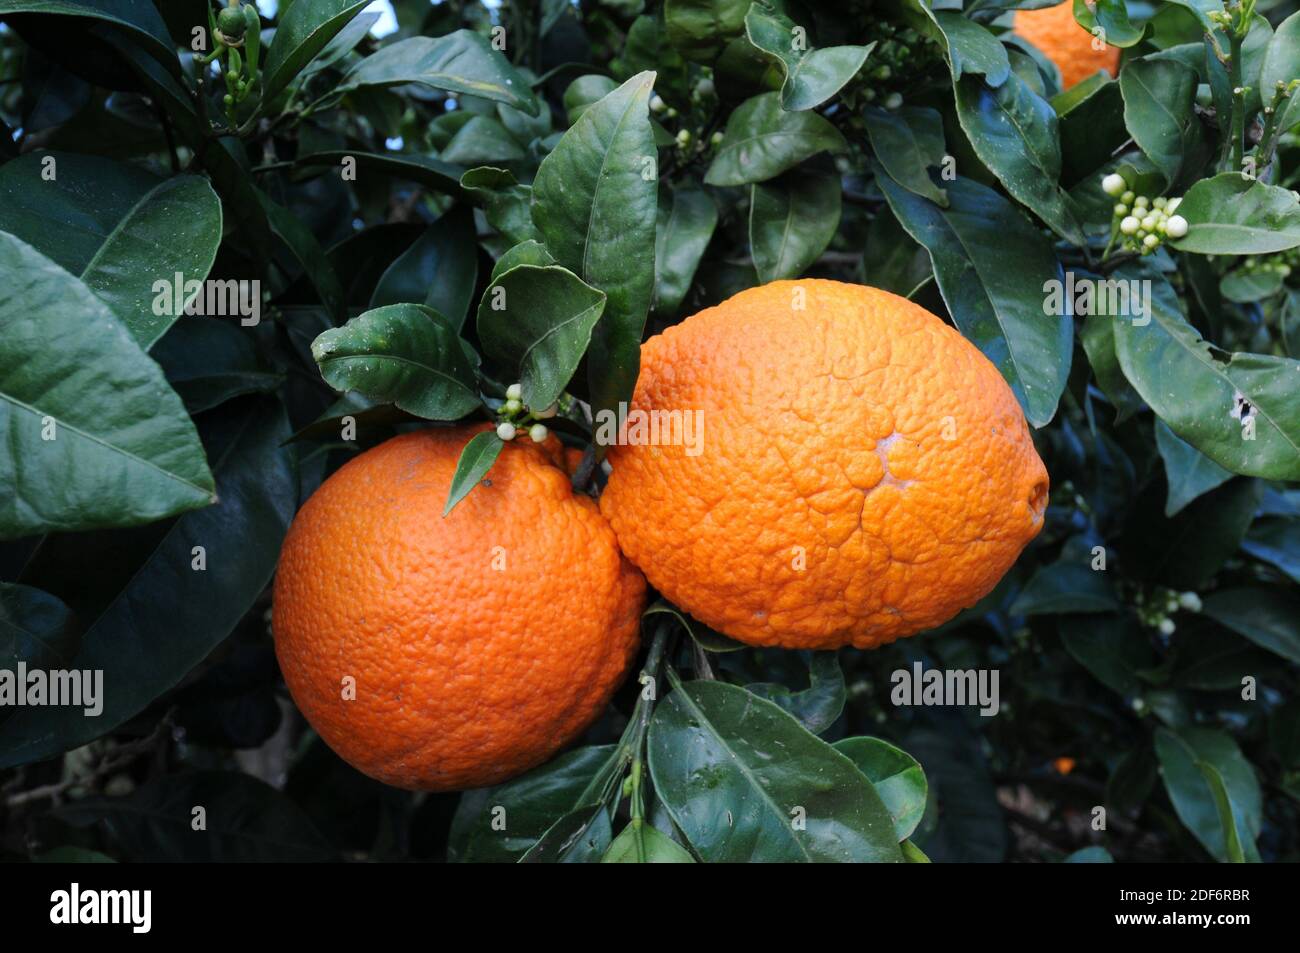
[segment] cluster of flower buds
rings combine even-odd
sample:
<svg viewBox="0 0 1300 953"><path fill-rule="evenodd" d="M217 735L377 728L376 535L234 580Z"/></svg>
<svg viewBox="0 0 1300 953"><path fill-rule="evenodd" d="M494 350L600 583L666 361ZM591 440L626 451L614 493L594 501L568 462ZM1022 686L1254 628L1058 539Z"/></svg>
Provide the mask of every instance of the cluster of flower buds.
<svg viewBox="0 0 1300 953"><path fill-rule="evenodd" d="M1186 219L1175 213L1183 199L1138 195L1129 188L1124 178L1116 172L1103 177L1102 188L1107 194L1117 199L1113 212L1113 228L1126 248L1144 255L1156 250L1166 238L1177 239L1187 235L1188 225Z"/></svg>
<svg viewBox="0 0 1300 953"><path fill-rule="evenodd" d="M549 432L546 426L538 421L554 417L558 411L558 404L553 404L544 410L531 411L523 404L521 383L513 383L506 389L506 399L498 410L499 421L496 430L497 436L504 441L514 440L520 433L526 431L530 439L537 444L546 440Z"/></svg>

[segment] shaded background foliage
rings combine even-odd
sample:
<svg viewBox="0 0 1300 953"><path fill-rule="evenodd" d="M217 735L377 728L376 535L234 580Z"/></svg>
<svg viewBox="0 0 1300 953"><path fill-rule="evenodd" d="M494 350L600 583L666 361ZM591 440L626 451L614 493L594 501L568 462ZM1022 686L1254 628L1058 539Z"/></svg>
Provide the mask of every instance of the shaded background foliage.
<svg viewBox="0 0 1300 953"><path fill-rule="evenodd" d="M937 631L875 651L811 654L735 648L661 606L645 624L668 665L697 677L663 692L645 736L650 778L640 850L669 859L838 859L815 818L836 815L856 860L1294 860L1300 847L1300 217L1296 181L1298 96L1263 114L1277 82L1300 77L1300 33L1292 2L1259 3L1240 60L1253 93L1234 103L1229 75L1205 41L1214 4L1100 1L1079 22L1099 24L1126 51L1118 80L1094 77L1067 92L1051 62L1008 32L1011 2L297 0L261 5L260 78L238 103L218 71L195 63L192 29L209 21L205 0L0 1L0 391L14 432L34 441L21 407L39 397L41 410L162 466L163 479L88 440L54 462L18 441L1 462L0 666L104 668L110 703L98 721L59 709L0 710L0 855L8 859L628 859L627 808L608 807L625 765L608 767L646 707L631 680L579 747L501 790L414 796L368 780L340 761L301 721L278 676L270 637L268 584L286 525L301 501L349 456L423 420L493 415L513 379L541 407L564 391L600 407L624 397L635 379L634 345L682 317L765 280L804 275L863 282L904 294L955 324L1006 376L1052 475L1047 527L992 594ZM748 744L796 752L838 781L802 838L788 838L785 817L741 812L763 846L743 851L711 819L755 792L673 770L688 747ZM262 321L157 315L138 280L177 272L263 282ZM1117 170L1142 195L1185 196L1188 235L1141 257L1119 249L1102 175ZM1002 710L900 708L890 701L892 671L924 665L999 671ZM1044 313L1045 284L1067 272L1151 281L1153 320ZM585 333L520 366L529 344L576 314ZM565 400L554 428L581 447L589 426L578 404ZM626 177L591 213L589 201L605 157ZM481 303L497 284L529 302L500 318ZM1228 116L1247 116L1238 139L1260 180L1241 180ZM798 792L808 778L786 764L769 780ZM510 838L487 825L492 805L506 805ZM207 806L208 836L192 837L194 804ZM416 358L426 372L396 371L390 357ZM356 441L339 440L341 418L357 421Z"/></svg>

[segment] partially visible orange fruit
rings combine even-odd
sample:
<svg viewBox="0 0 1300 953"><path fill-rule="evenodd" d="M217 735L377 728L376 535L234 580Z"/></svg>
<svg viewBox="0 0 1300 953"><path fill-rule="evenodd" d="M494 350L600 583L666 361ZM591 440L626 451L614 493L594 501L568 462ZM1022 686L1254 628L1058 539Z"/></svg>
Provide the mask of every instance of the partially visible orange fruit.
<svg viewBox="0 0 1300 953"><path fill-rule="evenodd" d="M1068 1L1054 6L1031 10L1017 10L1013 22L1013 31L1032 44L1057 66L1062 78L1063 89L1067 89L1101 70L1114 77L1118 71L1120 52L1118 48L1107 45L1098 50L1093 47L1094 36L1075 21L1072 2Z"/></svg>

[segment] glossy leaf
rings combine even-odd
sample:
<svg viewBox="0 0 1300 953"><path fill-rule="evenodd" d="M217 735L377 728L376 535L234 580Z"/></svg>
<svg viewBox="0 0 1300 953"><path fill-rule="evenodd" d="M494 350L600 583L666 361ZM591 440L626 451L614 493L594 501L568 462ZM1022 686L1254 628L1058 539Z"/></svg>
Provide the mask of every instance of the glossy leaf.
<svg viewBox="0 0 1300 953"><path fill-rule="evenodd" d="M0 17L10 14L26 13L96 19L125 31L154 57L156 61L175 74L179 74L180 68L170 34L156 7L152 4L127 0L0 0Z"/></svg>
<svg viewBox="0 0 1300 953"><path fill-rule="evenodd" d="M519 184L512 172L502 169L485 166L468 170L460 179L461 187L481 203L488 223L511 242L520 243L536 239L539 234L533 224L531 210L532 188Z"/></svg>
<svg viewBox="0 0 1300 953"><path fill-rule="evenodd" d="M750 0L665 0L664 13L667 36L672 45L687 58L703 62L715 58L728 40L744 32L745 16L750 7Z"/></svg>
<svg viewBox="0 0 1300 953"><path fill-rule="evenodd" d="M1030 616L1035 615L1075 613L1106 613L1118 611L1120 603L1105 571L1092 568L1093 559L1092 548L1096 541L1082 536L1075 536L1067 541L1057 561L1039 567L1008 609L1013 614Z"/></svg>
<svg viewBox="0 0 1300 953"><path fill-rule="evenodd" d="M52 669L65 668L75 654L79 636L70 610L62 601L50 594L30 586L0 582L0 670L16 671L17 662L22 661L34 669Z"/></svg>
<svg viewBox="0 0 1300 953"><path fill-rule="evenodd" d="M710 242L718 221L718 210L712 198L704 190L691 186L682 186L660 195L657 213L655 251L655 277L652 307L657 314L671 315L676 313L690 288L701 259Z"/></svg>
<svg viewBox="0 0 1300 953"><path fill-rule="evenodd" d="M1155 431L1157 448L1164 463L1168 485L1168 495L1164 515L1172 517L1198 497L1227 481L1234 475L1219 465L1174 434L1163 421L1157 419Z"/></svg>
<svg viewBox="0 0 1300 953"><path fill-rule="evenodd" d="M438 38L417 36L399 40L382 48L360 62L341 79L337 92L372 86L384 87L414 83L459 94L471 95L506 104L534 116L538 115L540 106L527 81L501 52L495 49L487 38L471 30L462 29Z"/></svg>
<svg viewBox="0 0 1300 953"><path fill-rule="evenodd" d="M450 484L448 496L442 515L446 517L455 507L486 475L502 451L504 444L493 429L476 434L463 448Z"/></svg>
<svg viewBox="0 0 1300 953"><path fill-rule="evenodd" d="M876 44L839 46L816 49L807 48L806 36L800 34L793 20L775 8L764 3L754 3L743 18L746 34L753 45L771 56L780 64L784 77L781 93L782 104L786 110L807 110L823 104L834 96L858 74Z"/></svg>
<svg viewBox="0 0 1300 953"><path fill-rule="evenodd" d="M657 186L657 158L650 131L648 102L655 74L641 72L585 111L541 164L533 184L533 218L548 250L558 262L607 296L604 314L594 329L588 358L588 376L593 414L610 409L630 398L638 372L641 337L653 290Z"/></svg>
<svg viewBox="0 0 1300 953"><path fill-rule="evenodd" d="M445 317L455 330L460 331L468 314L477 278L477 255L473 219L469 209L457 207L429 226L421 237L385 271L372 294L369 307L373 309L391 304L412 303L422 304Z"/></svg>
<svg viewBox="0 0 1300 953"><path fill-rule="evenodd" d="M1039 428L1051 420L1068 374L1071 351L1071 324L1069 312L1044 315L1044 283L1065 280L1060 265L1031 224L1004 199L987 187L959 178L948 185L949 207L945 210L903 189L883 175L876 178L893 212L910 235L929 250L939 288L958 329L992 361L1010 385L1031 423Z"/></svg>
<svg viewBox="0 0 1300 953"><path fill-rule="evenodd" d="M1300 362L1275 356L1240 353L1225 355L1204 341L1184 316L1175 292L1163 276L1141 264L1126 264L1112 272L1112 278L1149 282L1151 316L1148 324L1127 317L1114 322L1117 357L1129 382L1173 432L1214 461L1232 472L1274 479L1300 479L1300 404L1292 399L1296 380L1300 378Z"/></svg>
<svg viewBox="0 0 1300 953"><path fill-rule="evenodd" d="M1177 211L1188 223L1187 235L1170 243L1181 251L1209 254L1266 254L1300 246L1300 202L1293 191L1249 179L1230 172L1197 182L1186 194Z"/></svg>
<svg viewBox="0 0 1300 953"><path fill-rule="evenodd" d="M500 275L485 291L477 313L477 331L486 351L518 374L524 405L536 410L548 408L560 397L585 353L595 326L607 304L606 296L561 266L519 265Z"/></svg>
<svg viewBox="0 0 1300 953"><path fill-rule="evenodd" d="M1204 614L1249 639L1256 644L1293 662L1300 663L1300 598L1288 590L1277 588L1250 587L1219 590L1209 595L1204 602Z"/></svg>
<svg viewBox="0 0 1300 953"><path fill-rule="evenodd" d="M5 450L0 456L0 483L7 488L0 514L0 538L49 531L136 525L213 503L213 481L192 423L158 366L143 353L124 326L84 284L20 240L0 232L0 272L23 276L20 282L7 282L0 290L0 429L6 433Z"/></svg>
<svg viewBox="0 0 1300 953"><path fill-rule="evenodd" d="M1300 78L1300 13L1292 13L1278 26L1269 43L1262 61L1258 86L1264 105L1270 105L1278 83L1289 84L1292 80ZM1300 123L1300 96L1293 93L1285 101L1276 125L1279 132L1285 132Z"/></svg>
<svg viewBox="0 0 1300 953"><path fill-rule="evenodd" d="M841 211L841 184L838 176L802 171L752 185L749 228L752 257L761 283L798 277L825 251L839 227Z"/></svg>
<svg viewBox="0 0 1300 953"><path fill-rule="evenodd" d="M96 157L55 153L32 153L0 167L0 230L8 231L77 276L100 298L128 329L142 349L148 350L182 314L171 288L178 273L184 283L206 280L214 261L222 232L222 205L205 178L186 175L161 180L134 167Z"/></svg>
<svg viewBox="0 0 1300 953"><path fill-rule="evenodd" d="M1104 616L1064 615L1058 621L1062 642L1070 656L1107 687L1120 694L1128 696L1137 694L1143 686L1139 673L1154 666L1155 660L1149 641L1128 615Z"/></svg>
<svg viewBox="0 0 1300 953"><path fill-rule="evenodd" d="M737 687L718 682L693 681L673 690L656 707L646 743L656 792L697 853L708 862L751 861L826 862L901 861L891 817L874 789L849 759L808 732L780 708Z"/></svg>
<svg viewBox="0 0 1300 953"><path fill-rule="evenodd" d="M1128 62L1120 72L1119 83L1123 99L1125 124L1137 144L1171 184L1176 180L1199 131L1199 125L1193 109L1198 77L1192 70L1175 61L1142 58Z"/></svg>
<svg viewBox="0 0 1300 953"><path fill-rule="evenodd" d="M735 186L767 181L819 153L844 151L847 147L844 137L828 120L813 112L790 112L783 109L779 93L766 93L749 99L734 110L728 120L723 140L705 176L706 185Z"/></svg>
<svg viewBox="0 0 1300 953"><path fill-rule="evenodd" d="M965 76L956 87L957 114L960 124L977 156L995 175L1011 196L1034 212L1056 233L1073 244L1083 244L1083 235L1065 194L1060 187L1061 159L1057 116L1049 104L1013 73L996 89L979 77Z"/></svg>
<svg viewBox="0 0 1300 953"><path fill-rule="evenodd" d="M456 334L446 318L424 305L394 304L367 311L340 328L327 329L312 342L312 353L326 381L338 391L355 390L373 399L393 403L400 408L431 420L457 420L480 406L474 374Z"/></svg>
<svg viewBox="0 0 1300 953"><path fill-rule="evenodd" d="M911 836L920 822L926 808L928 789L924 771L917 760L899 748L881 739L872 737L851 737L836 742L833 747L851 760L858 769L870 780L889 811L894 823L896 834L900 842Z"/></svg>
<svg viewBox="0 0 1300 953"><path fill-rule="evenodd" d="M1300 521L1283 519L1261 519L1252 525L1242 545L1242 549L1253 557L1276 567L1296 582L1300 584Z"/></svg>
<svg viewBox="0 0 1300 953"><path fill-rule="evenodd" d="M683 848L666 835L647 823L632 822L615 838L601 859L601 863L695 863L694 858Z"/></svg>
<svg viewBox="0 0 1300 953"><path fill-rule="evenodd" d="M876 107L869 107L862 112L875 157L895 182L912 192L941 206L947 207L947 195L931 179L928 170L943 163L945 152L941 115L933 109L918 107L905 107L892 111Z"/></svg>
<svg viewBox="0 0 1300 953"><path fill-rule="evenodd" d="M103 712L87 717L81 708L60 706L22 707L0 723L0 768L41 760L84 744L117 728L175 685L216 648L247 613L270 581L284 536L297 504L298 484L291 450L283 446L289 435L288 417L274 402L253 401L237 413L210 421L203 437L213 453L217 503L182 516L155 543L144 561L84 632L69 669L104 671ZM206 554L205 569L194 569L196 546Z"/></svg>
<svg viewBox="0 0 1300 953"><path fill-rule="evenodd" d="M837 653L830 651L807 653L809 680L809 688L794 691L779 683L756 683L745 686L749 692L776 704L793 716L811 733L820 734L832 726L842 713L847 697L844 676Z"/></svg>
<svg viewBox="0 0 1300 953"><path fill-rule="evenodd" d="M295 160L298 166L323 166L341 169L347 161L355 162L358 172L373 172L417 183L432 190L456 196L461 192L460 179L466 173L463 168L437 158L414 153L379 153L339 150L315 152Z"/></svg>
<svg viewBox="0 0 1300 953"><path fill-rule="evenodd" d="M295 0L280 19L263 67L262 80L264 102L273 99L319 54L341 30L368 5L368 0Z"/></svg>
<svg viewBox="0 0 1300 953"><path fill-rule="evenodd" d="M1259 855L1255 842L1261 826L1260 789L1253 769L1230 736L1218 730L1205 728L1188 728L1175 733L1165 729L1157 729L1155 739L1162 777L1179 819L1216 860L1228 860L1228 837L1221 820L1214 790L1200 769L1202 763L1212 767L1222 782L1243 854L1246 859L1257 862Z"/></svg>

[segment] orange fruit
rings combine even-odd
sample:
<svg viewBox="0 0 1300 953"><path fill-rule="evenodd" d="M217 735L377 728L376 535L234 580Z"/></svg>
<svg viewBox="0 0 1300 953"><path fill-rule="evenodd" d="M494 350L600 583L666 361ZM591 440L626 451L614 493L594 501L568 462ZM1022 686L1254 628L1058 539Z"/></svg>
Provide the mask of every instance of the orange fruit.
<svg viewBox="0 0 1300 953"><path fill-rule="evenodd" d="M989 593L1041 527L1049 482L1020 408L998 369L958 332L916 304L884 291L831 280L779 281L743 292L646 341L627 428L609 452L612 472L600 502L624 552L668 599L714 629L750 644L799 648L874 647L940 624ZM699 412L704 438L697 444L665 445L664 411ZM644 442L653 429L637 411L660 412L660 446Z"/></svg>
<svg viewBox="0 0 1300 953"><path fill-rule="evenodd" d="M1101 70L1113 77L1117 74L1120 54L1118 47L1106 46L1101 50L1094 49L1092 43L1094 38L1090 32L1078 24L1073 15L1073 3L1068 1L1055 6L1029 10L1017 10L1013 22L1013 32L1028 41L1057 66L1062 78L1063 89L1067 89Z"/></svg>
<svg viewBox="0 0 1300 953"><path fill-rule="evenodd" d="M358 770L394 786L416 790L455 790L499 783L548 759L595 720L622 679L635 652L645 587L641 575L621 556L612 532L591 499L572 493L555 437L540 446L518 440L506 445L485 479L444 520L442 513L461 448L483 426L426 429L396 437L352 459L325 482L299 511L285 539L274 587L273 627L277 657L297 706L326 743Z"/></svg>

